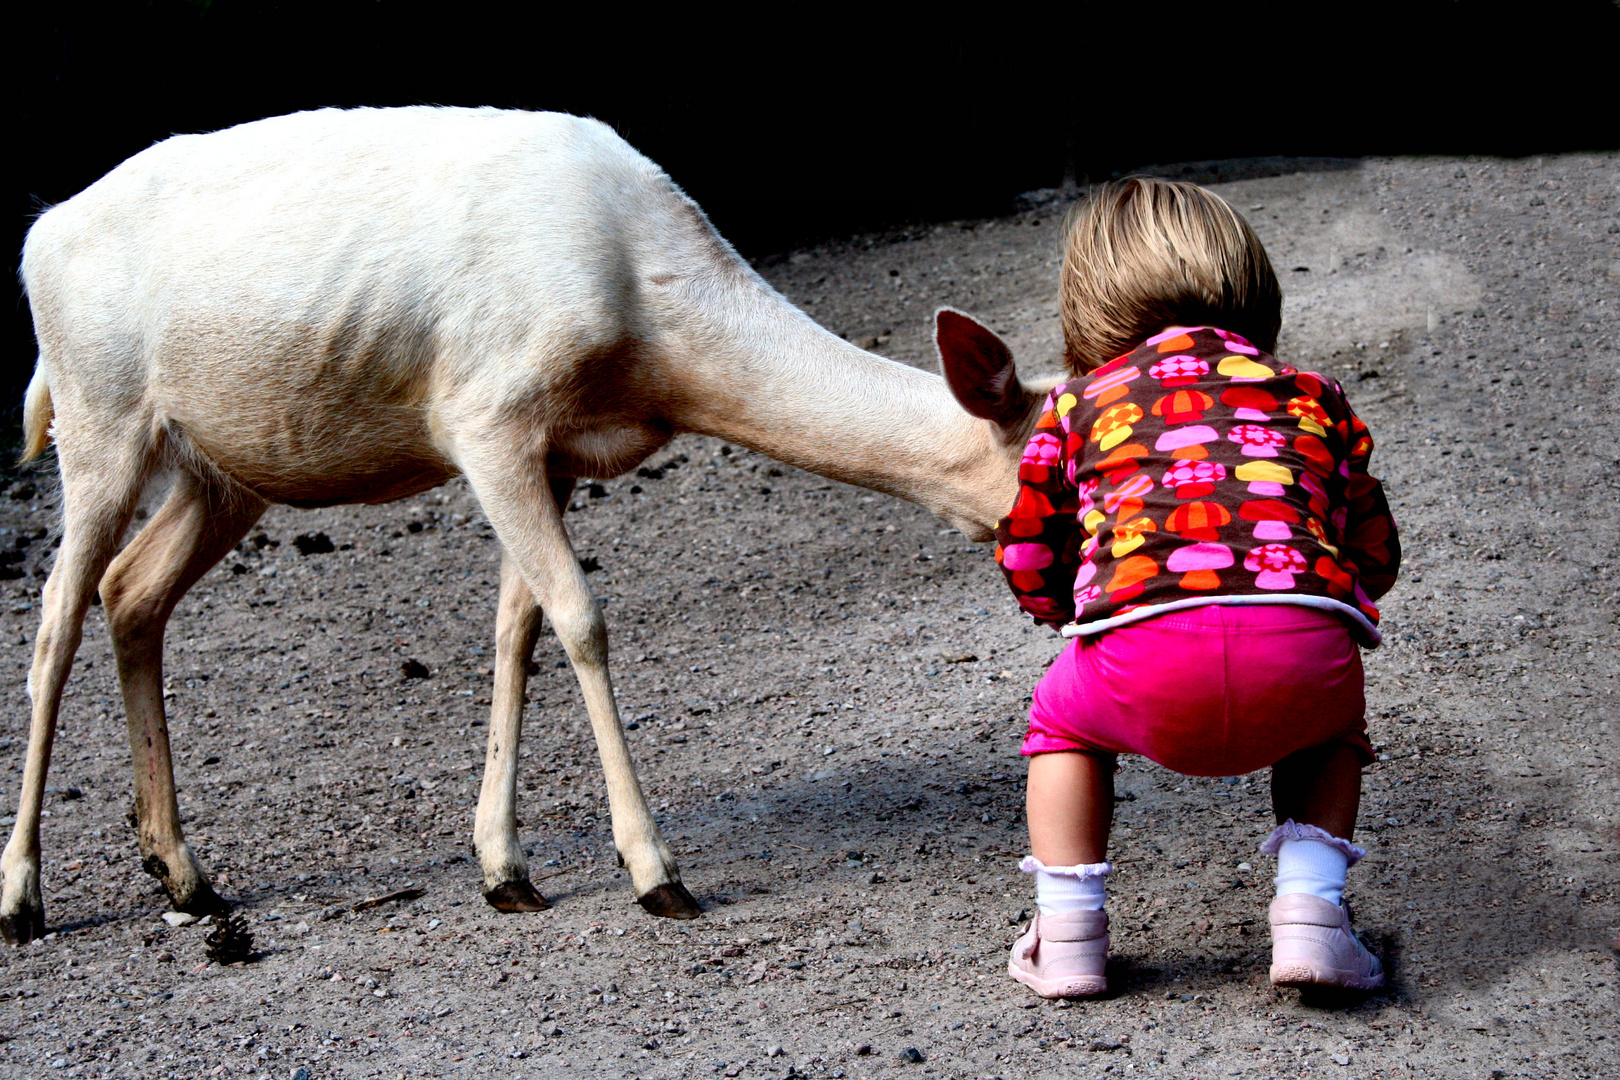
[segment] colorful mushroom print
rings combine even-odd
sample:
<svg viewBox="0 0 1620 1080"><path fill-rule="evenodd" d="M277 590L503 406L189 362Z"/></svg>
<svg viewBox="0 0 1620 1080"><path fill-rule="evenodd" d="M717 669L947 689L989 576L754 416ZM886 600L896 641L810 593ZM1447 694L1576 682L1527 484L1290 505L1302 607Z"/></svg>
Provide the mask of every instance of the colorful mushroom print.
<svg viewBox="0 0 1620 1080"><path fill-rule="evenodd" d="M1109 450L1123 442L1130 437L1135 423L1143 419L1144 414L1140 406L1130 403L1126 403L1109 407L1093 424L1091 432L1091 440L1097 443L1103 451Z"/></svg>
<svg viewBox="0 0 1620 1080"><path fill-rule="evenodd" d="M1269 543L1248 553L1244 561L1244 569L1257 573L1256 586L1263 589L1290 589L1294 587L1294 575L1302 573L1306 570L1306 560L1302 554L1285 544Z"/></svg>
<svg viewBox="0 0 1620 1080"><path fill-rule="evenodd" d="M1210 426L1200 424L1174 428L1167 431L1154 441L1154 449L1158 451L1169 451L1171 457L1177 459L1202 459L1208 457L1208 453L1202 444L1213 442L1219 438L1218 432Z"/></svg>
<svg viewBox="0 0 1620 1080"><path fill-rule="evenodd" d="M1378 641L1376 599L1394 583L1400 558L1397 534L1381 485L1367 471L1374 443L1334 380L1281 363L1234 333L1207 328L1158 336L1090 374L1053 389L1020 464L1020 496L997 530L998 559L1021 606L1035 619L1082 635L1191 603L1306 602L1343 611L1370 645Z"/></svg>
<svg viewBox="0 0 1620 1080"><path fill-rule="evenodd" d="M1037 431L1026 446L1021 463L1026 466L1037 466L1048 468L1057 466L1062 444L1055 436Z"/></svg>
<svg viewBox="0 0 1620 1080"><path fill-rule="evenodd" d="M1195 422L1203 419L1204 411L1212 407L1215 403L1214 399L1207 394L1197 390L1182 389L1162 397L1153 405L1152 412L1154 416L1162 416L1167 424L1177 424Z"/></svg>
<svg viewBox="0 0 1620 1080"><path fill-rule="evenodd" d="M1257 539L1264 541L1289 540L1293 535L1291 526L1301 520L1302 515L1296 507L1276 498L1245 501L1238 510L1241 520L1254 523L1253 535Z"/></svg>
<svg viewBox="0 0 1620 1080"><path fill-rule="evenodd" d="M1197 357L1186 355L1168 356L1149 367L1148 375L1160 381L1162 386L1168 389L1193 384L1210 372L1209 363Z"/></svg>
<svg viewBox="0 0 1620 1080"><path fill-rule="evenodd" d="M1278 448L1287 445L1288 440L1285 434L1272 428L1251 424L1241 424L1229 431L1227 438L1241 446L1244 456L1276 457Z"/></svg>
<svg viewBox="0 0 1620 1080"><path fill-rule="evenodd" d="M1189 540L1213 541L1219 538L1219 529L1233 521L1231 512L1221 504L1199 500L1187 503L1174 509L1167 517L1165 527Z"/></svg>
<svg viewBox="0 0 1620 1080"><path fill-rule="evenodd" d="M1164 474L1163 482L1165 486L1174 489L1177 498L1184 499L1199 498L1213 493L1217 482L1225 479L1227 471L1225 466L1218 463L1206 461L1179 461Z"/></svg>
<svg viewBox="0 0 1620 1080"><path fill-rule="evenodd" d="M1136 367L1124 366L1104 375L1090 380L1082 392L1082 397L1100 407L1104 406L1127 395L1126 384L1140 377L1141 371Z"/></svg>
<svg viewBox="0 0 1620 1080"><path fill-rule="evenodd" d="M1216 543L1199 542L1175 550L1166 563L1166 568L1172 572L1178 572L1183 575L1178 583L1180 588L1201 591L1211 590L1220 586L1220 579L1216 571L1232 566L1234 562L1233 551L1225 545Z"/></svg>

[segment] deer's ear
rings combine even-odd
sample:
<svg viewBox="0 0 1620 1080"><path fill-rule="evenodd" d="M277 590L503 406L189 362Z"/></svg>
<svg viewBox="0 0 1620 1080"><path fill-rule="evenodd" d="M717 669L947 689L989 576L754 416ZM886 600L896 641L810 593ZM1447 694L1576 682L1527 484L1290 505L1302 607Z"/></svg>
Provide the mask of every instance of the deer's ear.
<svg viewBox="0 0 1620 1080"><path fill-rule="evenodd" d="M1020 420L1027 408L1026 394L1018 379L1012 354L1004 342L992 331L965 313L949 308L940 308L936 313L935 341L940 354L944 376L953 394L966 411L973 415L1008 427Z"/></svg>

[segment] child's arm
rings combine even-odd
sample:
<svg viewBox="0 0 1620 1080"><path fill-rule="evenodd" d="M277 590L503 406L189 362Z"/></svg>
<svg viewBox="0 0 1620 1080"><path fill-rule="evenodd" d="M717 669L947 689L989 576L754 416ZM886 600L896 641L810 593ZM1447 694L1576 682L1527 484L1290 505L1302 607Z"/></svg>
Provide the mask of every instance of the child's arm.
<svg viewBox="0 0 1620 1080"><path fill-rule="evenodd" d="M1058 627L1073 620L1075 613L1073 590L1079 561L1078 491L1067 482L1068 457L1053 401L1061 386L1045 402L1034 436L1027 445L1019 472L1020 484L1018 498L1009 515L1001 520L996 529L996 557L1021 608L1039 622Z"/></svg>
<svg viewBox="0 0 1620 1080"><path fill-rule="evenodd" d="M1400 564L1400 549L1397 528L1380 481L1367 472L1374 443L1367 426L1354 413L1340 392L1345 418L1341 431L1346 433L1348 476L1345 493L1347 511L1343 528L1345 553L1357 564L1361 589L1370 600L1376 600L1394 587Z"/></svg>

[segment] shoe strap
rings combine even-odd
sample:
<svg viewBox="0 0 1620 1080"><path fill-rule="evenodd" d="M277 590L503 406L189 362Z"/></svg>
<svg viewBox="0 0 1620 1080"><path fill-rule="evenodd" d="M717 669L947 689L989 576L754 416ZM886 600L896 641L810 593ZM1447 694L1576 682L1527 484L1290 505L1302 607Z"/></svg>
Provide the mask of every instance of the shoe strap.
<svg viewBox="0 0 1620 1080"><path fill-rule="evenodd" d="M1080 912L1073 915L1050 919L1037 919L1037 938L1049 942L1082 942L1101 938L1108 933L1108 918L1105 912Z"/></svg>
<svg viewBox="0 0 1620 1080"><path fill-rule="evenodd" d="M1346 909L1324 901L1315 902L1290 902L1291 896L1283 896L1273 900L1270 914L1273 925L1311 925L1335 928L1343 927L1349 921ZM1285 909L1279 914L1279 908Z"/></svg>

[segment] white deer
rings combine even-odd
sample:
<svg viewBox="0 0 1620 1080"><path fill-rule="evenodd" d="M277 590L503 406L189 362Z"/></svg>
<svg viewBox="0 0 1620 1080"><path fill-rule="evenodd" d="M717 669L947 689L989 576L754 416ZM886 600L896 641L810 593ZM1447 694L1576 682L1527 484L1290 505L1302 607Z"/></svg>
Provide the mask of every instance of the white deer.
<svg viewBox="0 0 1620 1080"><path fill-rule="evenodd" d="M562 524L575 477L622 475L681 431L708 433L823 475L913 500L981 541L1015 496L1017 464L1041 391L1021 384L1001 340L966 316L942 309L935 325L946 379L863 352L820 327L765 284L662 171L600 123L559 114L426 108L306 112L156 144L40 218L27 235L22 268L40 351L25 407L26 460L55 440L61 481L62 542L46 586L30 678L31 729L14 830L1 859L0 932L18 943L43 934L39 818L59 704L94 591L103 597L128 717L140 852L177 909L199 914L225 909L181 833L163 700L162 645L166 622L183 594L242 538L271 502L304 507L395 501L464 475L503 546L492 719L474 835L488 901L503 911L544 909L516 836L516 775L526 668L545 611L580 681L606 777L615 844L646 911L684 919L698 914L634 774L608 675L606 627ZM130 542L118 550L144 489L167 477L167 500Z"/></svg>

